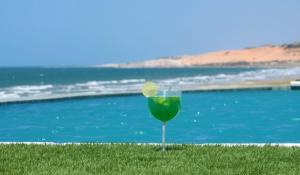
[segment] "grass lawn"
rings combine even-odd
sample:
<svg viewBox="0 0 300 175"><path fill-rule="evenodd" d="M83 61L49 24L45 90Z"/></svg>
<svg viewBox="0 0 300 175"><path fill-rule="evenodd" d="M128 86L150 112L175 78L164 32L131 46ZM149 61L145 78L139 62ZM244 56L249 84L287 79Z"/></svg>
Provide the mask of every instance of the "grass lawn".
<svg viewBox="0 0 300 175"><path fill-rule="evenodd" d="M255 147L257 146L237 146L233 147L215 146L174 145L169 147L168 151L164 152L160 151L159 146L147 145L121 144L103 144L61 145L30 145L19 144L15 145L0 145L0 174L103 174L198 174L296 174L300 174L300 148L288 148L273 146Z"/></svg>

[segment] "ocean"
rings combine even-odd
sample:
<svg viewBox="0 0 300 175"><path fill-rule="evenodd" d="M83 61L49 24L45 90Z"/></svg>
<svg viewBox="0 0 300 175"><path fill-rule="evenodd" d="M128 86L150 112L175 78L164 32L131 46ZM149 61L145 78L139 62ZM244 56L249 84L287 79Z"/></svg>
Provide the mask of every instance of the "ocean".
<svg viewBox="0 0 300 175"><path fill-rule="evenodd" d="M86 68L0 68L0 97L1 101L11 100L22 101L22 98L29 98L44 97L49 98L62 95L69 96L94 92L96 97L90 98L70 98L57 100L35 101L28 103L0 103L0 142L20 141L37 142L128 142L159 143L161 139L161 123L149 114L146 98L139 94L114 96L96 96L100 93L107 94L113 92L121 94L125 92L138 91L144 82L150 80L165 85L182 88L189 86L213 84L223 84L237 82L259 80L259 81L272 80L300 77L300 68L270 69L258 68L211 68L157 69L130 69ZM179 114L167 124L167 143L174 143L300 143L300 91L288 90L232 90L221 91L183 92L182 97L182 106Z"/></svg>
<svg viewBox="0 0 300 175"><path fill-rule="evenodd" d="M287 79L295 79L300 77L300 68L271 69L243 68L183 68L161 69L124 69L102 68L0 68L0 102L29 100L34 99L48 99L63 98L77 96L87 96L114 94L135 93L140 92L141 87L145 81L153 81L163 86L170 86L182 90L195 88L208 85L217 85L237 83L248 81L261 81Z"/></svg>

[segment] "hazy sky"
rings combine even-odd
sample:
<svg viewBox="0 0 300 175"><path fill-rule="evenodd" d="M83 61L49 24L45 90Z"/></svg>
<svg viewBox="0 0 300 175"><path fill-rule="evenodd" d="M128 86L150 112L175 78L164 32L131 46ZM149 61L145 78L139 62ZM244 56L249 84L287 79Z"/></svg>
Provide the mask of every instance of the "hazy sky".
<svg viewBox="0 0 300 175"><path fill-rule="evenodd" d="M288 43L300 40L300 0L294 0L180 0L76 0L1 0L0 5L0 66L17 66L42 65L47 66L74 65L72 66L125 62L168 56L203 53L216 50L235 49L271 43L275 44Z"/></svg>

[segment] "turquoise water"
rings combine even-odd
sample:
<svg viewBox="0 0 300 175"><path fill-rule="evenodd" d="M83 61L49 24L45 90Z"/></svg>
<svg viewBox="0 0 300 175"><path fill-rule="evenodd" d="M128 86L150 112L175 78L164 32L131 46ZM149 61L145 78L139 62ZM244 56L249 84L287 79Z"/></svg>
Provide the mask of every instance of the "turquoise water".
<svg viewBox="0 0 300 175"><path fill-rule="evenodd" d="M150 115L147 108L147 102L145 98L141 96L118 96L116 97L111 97L38 102L34 103L4 104L0 105L0 141L37 141L70 142L161 142L161 123ZM178 143L222 143L229 142L233 143L250 142L275 143L284 142L300 142L300 91L293 91L289 90L279 91L273 91L251 90L249 91L219 91L192 93L183 93L182 98L182 109L179 115L172 120L167 125L167 142Z"/></svg>

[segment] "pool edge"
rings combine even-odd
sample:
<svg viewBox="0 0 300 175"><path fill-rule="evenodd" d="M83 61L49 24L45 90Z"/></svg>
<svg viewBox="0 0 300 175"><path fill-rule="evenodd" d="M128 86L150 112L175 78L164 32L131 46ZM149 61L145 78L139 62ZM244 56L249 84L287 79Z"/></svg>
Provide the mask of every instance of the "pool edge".
<svg viewBox="0 0 300 175"><path fill-rule="evenodd" d="M119 145L129 144L136 145L160 145L160 143L140 143L128 142L118 143L94 142L62 142L64 143L56 142L0 142L0 145L12 145L16 144L35 145L80 145L84 144L99 145L110 145L108 144ZM300 143L203 143L199 144L183 143L184 144L176 143L169 143L166 145L185 145L204 146L223 146L227 147L244 146L259 146L257 147L270 146L289 147L300 147Z"/></svg>

